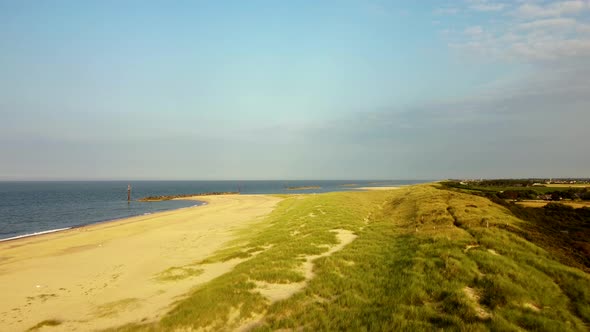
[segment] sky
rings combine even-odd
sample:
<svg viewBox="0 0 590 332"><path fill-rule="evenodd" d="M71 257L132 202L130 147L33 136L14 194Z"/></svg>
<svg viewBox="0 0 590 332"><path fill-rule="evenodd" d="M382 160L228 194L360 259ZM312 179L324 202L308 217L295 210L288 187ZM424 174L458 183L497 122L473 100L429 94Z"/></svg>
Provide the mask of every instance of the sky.
<svg viewBox="0 0 590 332"><path fill-rule="evenodd" d="M387 1L369 0L309 1L0 1L0 180L136 180L140 179L201 180L310 179L416 179L530 177L590 177L590 0L558 1L526 0Z"/></svg>

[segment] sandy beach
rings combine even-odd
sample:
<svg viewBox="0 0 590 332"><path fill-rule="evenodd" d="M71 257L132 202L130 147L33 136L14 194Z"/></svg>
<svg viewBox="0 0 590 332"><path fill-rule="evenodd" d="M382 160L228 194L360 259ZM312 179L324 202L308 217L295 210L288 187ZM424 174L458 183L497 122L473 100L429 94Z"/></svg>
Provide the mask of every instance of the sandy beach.
<svg viewBox="0 0 590 332"><path fill-rule="evenodd" d="M237 261L200 265L198 273L191 273L196 270L193 264L209 256L233 238L236 230L248 227L272 211L281 198L263 195L222 195L218 196L202 196L194 199L206 201L207 205L137 217L0 243L0 331L21 331L26 330L44 321L60 321L59 330L84 331L120 326L126 323L156 320L169 309L171 304L192 288L210 280L232 269Z"/></svg>

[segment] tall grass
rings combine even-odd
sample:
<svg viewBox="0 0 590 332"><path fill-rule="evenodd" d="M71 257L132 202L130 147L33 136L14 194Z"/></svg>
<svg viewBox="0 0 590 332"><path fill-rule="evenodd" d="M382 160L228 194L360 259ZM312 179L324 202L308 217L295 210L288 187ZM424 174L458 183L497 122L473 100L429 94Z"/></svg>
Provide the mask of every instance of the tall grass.
<svg viewBox="0 0 590 332"><path fill-rule="evenodd" d="M428 184L387 192L334 193L291 197L287 199L261 224L243 232L232 246L200 264L239 257L247 259L232 271L198 288L177 304L160 322L150 325L129 325L121 329L170 330L186 328L219 330L232 329L251 320L257 322L250 327L257 331L284 329L322 330L429 331L436 329L471 331L499 330L504 331L534 330L545 331L586 331L590 325L590 278L588 274L555 261L550 253L523 238L515 230L524 229L527 223L513 216L509 210L481 197L438 189ZM338 243L333 229L343 229L355 232L358 238L339 252L314 260L314 276L303 290L284 300L271 303L256 290L256 282L286 283L302 281L304 277L300 269L304 256L326 252L326 246Z"/></svg>

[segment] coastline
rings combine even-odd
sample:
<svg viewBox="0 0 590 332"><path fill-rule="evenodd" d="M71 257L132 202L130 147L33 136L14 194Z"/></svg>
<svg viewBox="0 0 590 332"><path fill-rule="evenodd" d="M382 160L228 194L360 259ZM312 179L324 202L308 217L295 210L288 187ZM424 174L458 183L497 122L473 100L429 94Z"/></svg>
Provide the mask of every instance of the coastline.
<svg viewBox="0 0 590 332"><path fill-rule="evenodd" d="M0 238L0 242L3 242L16 240L29 237L36 236L40 236L46 234L58 232L68 230L76 227L66 227L64 228L52 229L48 230L31 233L23 234L24 235L19 235L7 238Z"/></svg>
<svg viewBox="0 0 590 332"><path fill-rule="evenodd" d="M194 287L229 271L237 262L232 261L208 265L202 273L188 276L169 282L160 277L168 272L185 271L183 267L188 266L206 258L234 239L235 232L259 221L261 217L270 213L282 198L269 195L202 196L197 199L208 203L197 207L189 207L105 222L44 234L0 242L0 292L4 295L0 305L0 330L25 330L45 320L57 320L61 322L60 329L75 330L102 329L144 319L156 319L175 301Z"/></svg>
<svg viewBox="0 0 590 332"><path fill-rule="evenodd" d="M127 219L139 217L144 216L155 216L160 214L203 206L209 204L203 199L204 195L197 198L197 196L193 196L189 197L179 198L174 198L174 200L187 200L199 202L203 204L189 206L154 212L151 212L133 215L128 216L120 218L108 219L98 221L86 224L75 225L61 228L45 230L19 235L13 236L6 238L0 238L0 243L8 242L13 241L35 237L39 237L45 235L83 228L101 224L124 221Z"/></svg>
<svg viewBox="0 0 590 332"><path fill-rule="evenodd" d="M98 221L86 224L77 225L55 229L43 230L36 232L13 236L6 238L0 238L0 244L9 242L20 241L27 239L38 238L54 234L59 234L100 225L112 223L126 222L130 219L147 216L159 217L169 213L186 209L196 208L210 204L206 197L213 196L224 196L225 194L216 194L212 195L203 195L183 196L171 198L171 200L180 200L201 202L202 204L149 213L138 214L120 218L108 219ZM378 186L351 187L341 191L374 190L393 190L400 189L408 185L401 185L399 186L386 186L382 187ZM251 195L281 195L285 193L278 193L274 194L247 194L244 196ZM293 193L288 193L288 195L298 195ZM234 193L229 193L226 195L234 195ZM305 194L312 194L310 193L302 193Z"/></svg>

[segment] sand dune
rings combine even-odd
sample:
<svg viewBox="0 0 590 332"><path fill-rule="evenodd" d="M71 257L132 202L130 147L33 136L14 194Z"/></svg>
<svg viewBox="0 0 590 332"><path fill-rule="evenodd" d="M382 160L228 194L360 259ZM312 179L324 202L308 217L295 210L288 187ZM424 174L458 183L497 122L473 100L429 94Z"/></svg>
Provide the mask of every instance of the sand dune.
<svg viewBox="0 0 590 332"><path fill-rule="evenodd" d="M281 199L276 197L259 195L198 196L199 200L208 201L208 205L138 217L29 238L0 243L0 331L14 331L25 330L45 320L60 320L59 330L86 330L112 327L130 322L155 320L170 307L171 303L195 286L212 279L228 271L240 261L235 260L222 263L196 266L190 265L207 257L233 238L233 231L250 225L269 213Z"/></svg>

